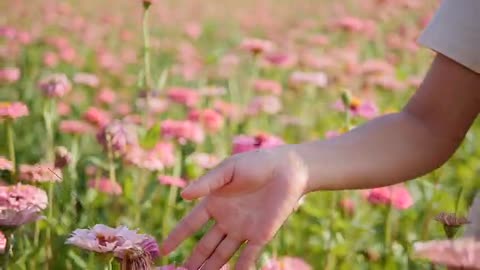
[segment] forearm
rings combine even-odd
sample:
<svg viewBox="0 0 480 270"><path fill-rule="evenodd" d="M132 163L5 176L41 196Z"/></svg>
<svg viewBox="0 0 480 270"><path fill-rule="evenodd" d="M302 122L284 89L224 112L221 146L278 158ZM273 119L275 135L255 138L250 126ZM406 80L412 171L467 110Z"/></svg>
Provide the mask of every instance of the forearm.
<svg viewBox="0 0 480 270"><path fill-rule="evenodd" d="M446 138L435 133L423 122L407 112L402 112L395 114L387 115L374 120L340 137L324 141L317 141L293 146L294 151L298 153L306 164L309 171L309 191L316 190L347 189L367 188L388 185L411 179L424 174L436 168L445 162L453 153L461 141L458 139Z"/></svg>

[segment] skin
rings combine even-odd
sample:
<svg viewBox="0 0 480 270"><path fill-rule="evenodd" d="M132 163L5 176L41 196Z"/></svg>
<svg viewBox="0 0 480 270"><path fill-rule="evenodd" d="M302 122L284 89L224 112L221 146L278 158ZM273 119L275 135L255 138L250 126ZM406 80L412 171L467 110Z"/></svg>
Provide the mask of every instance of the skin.
<svg viewBox="0 0 480 270"><path fill-rule="evenodd" d="M301 196L312 191L368 188L390 185L418 177L439 167L451 157L460 144L480 109L480 75L470 70L438 53L421 86L401 112L380 117L337 138L238 154L229 158L186 188L181 195L188 200L201 199L194 209L182 219L162 245L161 250L164 255L170 253L183 241L205 225L207 221L213 219L216 223L200 241L185 264L186 269L217 270L229 260L239 248L243 246L236 268L240 270L252 269L264 246L268 243L295 208Z"/></svg>

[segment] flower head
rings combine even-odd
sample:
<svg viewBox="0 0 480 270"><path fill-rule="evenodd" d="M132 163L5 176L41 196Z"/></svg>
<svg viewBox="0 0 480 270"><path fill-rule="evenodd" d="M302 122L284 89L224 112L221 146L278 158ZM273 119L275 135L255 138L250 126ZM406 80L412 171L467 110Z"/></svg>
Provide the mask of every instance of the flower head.
<svg viewBox="0 0 480 270"><path fill-rule="evenodd" d="M99 178L97 179L93 179L89 180L87 184L89 188L91 188L95 189L100 192L111 195L118 195L122 194L122 187L117 182L112 180L108 178Z"/></svg>
<svg viewBox="0 0 480 270"><path fill-rule="evenodd" d="M280 95L282 91L282 85L278 82L273 80L263 79L258 79L253 82L253 89L259 93L265 94Z"/></svg>
<svg viewBox="0 0 480 270"><path fill-rule="evenodd" d="M94 125L98 127L103 127L110 122L110 117L108 113L98 108L93 107L89 107L83 116L85 120Z"/></svg>
<svg viewBox="0 0 480 270"><path fill-rule="evenodd" d="M135 129L133 125L124 121L116 120L111 122L107 125L103 127L97 135L97 139L99 143L103 145L105 149L110 149L115 152L124 153L129 145L134 145L137 141L137 135Z"/></svg>
<svg viewBox="0 0 480 270"><path fill-rule="evenodd" d="M174 149L172 144L167 142L159 142L151 149L145 149L137 144L129 147L123 158L128 163L136 166L140 168L146 169L152 171L157 171L161 170L165 167L173 166L175 162Z"/></svg>
<svg viewBox="0 0 480 270"><path fill-rule="evenodd" d="M12 119L21 118L19 117L27 116L29 113L28 107L23 103L19 102L7 103L9 102L0 102L0 120L8 119Z"/></svg>
<svg viewBox="0 0 480 270"><path fill-rule="evenodd" d="M61 169L65 167L69 164L70 164L72 160L72 156L71 154L66 147L60 146L55 148L55 159L54 164L55 168Z"/></svg>
<svg viewBox="0 0 480 270"><path fill-rule="evenodd" d="M274 46L272 42L268 40L259 39L255 38L248 38L243 40L240 46L241 49L249 52L255 55L264 53L269 52L273 50Z"/></svg>
<svg viewBox="0 0 480 270"><path fill-rule="evenodd" d="M364 101L358 98L351 98L348 105L348 109L350 113L356 116L362 117L366 119L370 119L375 117L379 115L379 110L377 106L374 102L370 100L366 100ZM342 112L346 110L345 106L342 101L341 102L340 100L335 103L334 103L333 107L335 110L342 111Z"/></svg>
<svg viewBox="0 0 480 270"><path fill-rule="evenodd" d="M58 169L48 164L33 164L35 165L21 164L19 170L19 179L24 181L35 182L41 182L39 183L48 182L62 182L62 172Z"/></svg>
<svg viewBox="0 0 480 270"><path fill-rule="evenodd" d="M282 104L280 99L276 96L271 95L269 96L258 96L253 99L249 104L247 109L247 113L250 115L257 115L261 113L271 114L275 114L279 112L282 108Z"/></svg>
<svg viewBox="0 0 480 270"><path fill-rule="evenodd" d="M17 81L20 77L20 69L13 67L8 67L6 68L1 68L0 71L0 83L12 83Z"/></svg>
<svg viewBox="0 0 480 270"><path fill-rule="evenodd" d="M413 205L413 199L407 188L403 185L399 184L401 185L396 185L384 187L376 188L364 191L363 193L367 199L371 204L378 205L378 204L391 205L395 208L401 210L409 208Z"/></svg>
<svg viewBox="0 0 480 270"><path fill-rule="evenodd" d="M100 82L98 77L94 74L86 73L76 73L74 76L73 81L77 84L81 84L94 88L98 86Z"/></svg>
<svg viewBox="0 0 480 270"><path fill-rule="evenodd" d="M273 259L267 262L267 264L261 269L264 270L294 270L292 269L299 270L310 270L313 268L303 260L299 258L293 257L283 257L281 258Z"/></svg>
<svg viewBox="0 0 480 270"><path fill-rule="evenodd" d="M235 154L263 148L269 148L277 146L284 144L284 141L281 139L272 135L264 134L259 134L255 136L240 135L235 137L233 141L233 148L232 152Z"/></svg>
<svg viewBox="0 0 480 270"><path fill-rule="evenodd" d="M193 89L182 87L172 87L168 89L167 90L167 95L169 99L175 102L186 106L191 107L195 105L199 102L200 98L199 92Z"/></svg>
<svg viewBox="0 0 480 270"><path fill-rule="evenodd" d="M289 82L292 86L297 87L305 85L310 85L316 87L322 88L326 87L328 83L328 79L326 74L322 72L306 72L296 71L291 74L291 75L289 79Z"/></svg>
<svg viewBox="0 0 480 270"><path fill-rule="evenodd" d="M13 168L13 163L9 160L2 156L0 156L0 170L2 170L13 171L14 167Z"/></svg>
<svg viewBox="0 0 480 270"><path fill-rule="evenodd" d="M47 76L40 80L38 86L45 96L50 97L61 97L68 93L71 89L71 84L66 75L64 74L52 74Z"/></svg>
<svg viewBox="0 0 480 270"><path fill-rule="evenodd" d="M190 121L199 122L205 127L206 132L214 133L218 131L223 127L224 121L224 120L221 114L214 110L210 109L206 109L202 111L200 110L191 110L188 117Z"/></svg>
<svg viewBox="0 0 480 270"><path fill-rule="evenodd" d="M87 123L83 121L75 120L62 120L59 125L59 129L62 133L71 134L75 134L79 135L88 133L92 131L92 126L91 126Z"/></svg>
<svg viewBox="0 0 480 270"><path fill-rule="evenodd" d="M13 186L0 186L0 226L11 227L15 227L38 220L41 216L40 211L46 208L48 203L47 193L41 189L28 185L17 184Z"/></svg>
<svg viewBox="0 0 480 270"><path fill-rule="evenodd" d="M185 180L177 177L164 175L162 175L158 177L158 180L161 184L166 185L174 186L182 188L186 186L186 184L187 184Z"/></svg>
<svg viewBox="0 0 480 270"><path fill-rule="evenodd" d="M161 127L162 135L168 138L172 138L177 139L180 143L184 144L188 141L199 143L203 141L205 136L203 130L200 125L192 121L185 121L171 120L167 119L161 123Z"/></svg>
<svg viewBox="0 0 480 270"><path fill-rule="evenodd" d="M143 234L138 234L136 230L131 230L124 226L121 226L114 228L101 224L96 224L92 229L76 229L66 241L67 244L73 245L85 250L92 251L99 253L106 253L115 251L116 249L125 245L128 246L137 245L143 242L147 236Z"/></svg>
<svg viewBox="0 0 480 270"><path fill-rule="evenodd" d="M459 216L458 216L454 213L447 213L443 212L438 214L435 218L435 220L443 224L443 226L445 233L449 239L453 238L460 227L466 224L469 224L470 222L467 218Z"/></svg>
<svg viewBox="0 0 480 270"><path fill-rule="evenodd" d="M414 248L416 257L428 259L435 264L453 267L458 267L461 269L480 269L480 242L472 238L462 238L455 240L437 240L426 242L415 243Z"/></svg>

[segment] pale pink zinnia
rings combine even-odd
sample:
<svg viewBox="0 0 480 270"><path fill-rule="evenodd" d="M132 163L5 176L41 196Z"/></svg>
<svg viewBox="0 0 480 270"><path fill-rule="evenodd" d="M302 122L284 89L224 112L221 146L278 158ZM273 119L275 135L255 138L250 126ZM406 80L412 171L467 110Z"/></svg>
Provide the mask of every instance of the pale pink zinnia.
<svg viewBox="0 0 480 270"><path fill-rule="evenodd" d="M27 106L23 103L19 102L15 102L11 103L7 102L0 102L0 120L3 119L14 119L29 115L29 110Z"/></svg>
<svg viewBox="0 0 480 270"><path fill-rule="evenodd" d="M219 158L216 156L211 154L205 153L198 152L191 154L188 158L189 160L198 166L205 169L210 169L214 167L219 164Z"/></svg>
<svg viewBox="0 0 480 270"><path fill-rule="evenodd" d="M363 194L369 202L375 205L380 204L387 205L391 204L394 208L402 210L409 208L413 205L414 202L412 197L405 185L399 184L398 185L376 188L364 191L363 190Z"/></svg>
<svg viewBox="0 0 480 270"><path fill-rule="evenodd" d="M23 181L44 183L42 182L62 182L62 174L61 170L57 169L53 165L43 164L27 165L29 164L22 164L19 168L19 179Z"/></svg>
<svg viewBox="0 0 480 270"><path fill-rule="evenodd" d="M190 111L188 116L189 120L196 122L198 122L202 124L207 132L212 133L218 132L223 126L224 122L223 116L221 114L214 110L210 109L206 109L202 111L197 109L193 109L195 110Z"/></svg>
<svg viewBox="0 0 480 270"><path fill-rule="evenodd" d="M273 80L263 79L258 79L253 82L253 89L259 93L265 94L280 95L282 91L282 85L278 82Z"/></svg>
<svg viewBox="0 0 480 270"><path fill-rule="evenodd" d="M348 108L349 111L352 115L361 117L367 119L371 119L379 115L379 110L377 106L374 101L368 100L361 100L357 98L352 98L352 99ZM341 100L339 100L332 105L333 109L344 112L346 110L345 106Z"/></svg>
<svg viewBox="0 0 480 270"><path fill-rule="evenodd" d="M12 83L17 81L20 77L20 69L13 67L8 67L4 68L0 68L0 83Z"/></svg>
<svg viewBox="0 0 480 270"><path fill-rule="evenodd" d="M160 184L174 186L182 188L186 186L187 184L187 183L184 179L172 176L162 175L157 178Z"/></svg>
<svg viewBox="0 0 480 270"><path fill-rule="evenodd" d="M283 143L285 142L281 139L272 135L264 134L260 134L255 136L240 135L235 137L233 141L233 148L232 152L235 154L263 148L270 148L285 144Z"/></svg>
<svg viewBox="0 0 480 270"><path fill-rule="evenodd" d="M326 87L328 83L328 79L326 74L322 72L307 72L295 71L290 75L289 82L293 87L297 87L305 85L310 85L316 87L322 88Z"/></svg>
<svg viewBox="0 0 480 270"><path fill-rule="evenodd" d="M66 94L72 89L71 84L69 80L65 74L52 74L43 78L39 81L38 86L45 96L50 97L62 97Z"/></svg>
<svg viewBox="0 0 480 270"><path fill-rule="evenodd" d="M14 171L13 170L13 163L9 160L2 156L0 156L0 170Z"/></svg>
<svg viewBox="0 0 480 270"><path fill-rule="evenodd" d="M103 127L97 135L97 140L105 149L120 153L124 153L129 145L134 145L137 141L137 134L135 128L135 126L125 121L118 120L114 120L107 125Z"/></svg>
<svg viewBox="0 0 480 270"><path fill-rule="evenodd" d="M267 262L267 263L263 268L262 266L262 270L311 270L312 268L310 265L303 260L299 258L293 257L281 257L283 258L273 259Z"/></svg>
<svg viewBox="0 0 480 270"><path fill-rule="evenodd" d="M161 158L158 154L155 148L153 149L145 149L141 146L139 144L130 146L126 152L123 156L124 161L128 164L135 165L133 166L151 171L159 171L164 169L164 164Z"/></svg>
<svg viewBox="0 0 480 270"><path fill-rule="evenodd" d="M113 228L102 224L98 224L90 229L76 229L67 240L66 244L74 245L82 249L99 253L108 253L113 252L118 248L124 245L140 244L146 239L146 235L138 234L136 230L131 230L124 226Z"/></svg>
<svg viewBox="0 0 480 270"><path fill-rule="evenodd" d="M276 96L271 95L267 96L260 96L254 97L250 103L248 104L247 113L249 115L253 116L257 115L261 113L269 114L271 115L276 114L281 111L282 107L282 105L281 100Z"/></svg>
<svg viewBox="0 0 480 270"><path fill-rule="evenodd" d="M46 208L48 203L48 200L46 192L33 186L17 184L13 186L0 186L0 226L11 227L15 227L38 220L41 216L40 211Z"/></svg>
<svg viewBox="0 0 480 270"><path fill-rule="evenodd" d="M93 179L89 180L87 184L89 188L95 189L100 192L103 193L111 195L118 195L122 194L122 187L115 181L110 180L112 179L106 178L100 178L96 179Z"/></svg>
<svg viewBox="0 0 480 270"><path fill-rule="evenodd" d="M180 143L184 144L188 141L199 143L203 141L205 136L202 127L196 123L192 121L185 121L171 120L167 119L161 123L161 127L162 135L167 138L177 139Z"/></svg>
<svg viewBox="0 0 480 270"><path fill-rule="evenodd" d="M274 45L271 41L262 39L252 38L246 38L248 39L244 39L240 45L241 49L249 52L255 55L264 53L272 51L274 47Z"/></svg>
<svg viewBox="0 0 480 270"><path fill-rule="evenodd" d="M462 238L454 240L435 240L427 242L419 242L414 244L414 253L416 257L430 260L434 264L442 265L452 267L457 267L454 269L480 269L480 240L473 238Z"/></svg>
<svg viewBox="0 0 480 270"><path fill-rule="evenodd" d="M177 103L182 104L186 106L191 107L195 105L199 102L200 98L199 92L193 89L188 88L184 87L172 87L168 89L167 90L167 96L173 101Z"/></svg>
<svg viewBox="0 0 480 270"><path fill-rule="evenodd" d="M89 133L93 130L92 126L85 122L77 120L62 120L59 125L59 129L62 133L69 134L74 134L79 135Z"/></svg>
<svg viewBox="0 0 480 270"><path fill-rule="evenodd" d="M116 98L116 94L112 89L108 88L103 88L98 93L96 97L96 100L101 103L106 104L111 104L115 102Z"/></svg>
<svg viewBox="0 0 480 270"><path fill-rule="evenodd" d="M94 125L98 127L103 127L110 122L110 115L105 111L101 109L94 107L89 107L83 116L85 120Z"/></svg>
<svg viewBox="0 0 480 270"><path fill-rule="evenodd" d="M77 84L85 85L90 87L95 88L99 85L100 82L98 77L94 74L88 73L79 72L81 73L76 73L74 76L73 81Z"/></svg>

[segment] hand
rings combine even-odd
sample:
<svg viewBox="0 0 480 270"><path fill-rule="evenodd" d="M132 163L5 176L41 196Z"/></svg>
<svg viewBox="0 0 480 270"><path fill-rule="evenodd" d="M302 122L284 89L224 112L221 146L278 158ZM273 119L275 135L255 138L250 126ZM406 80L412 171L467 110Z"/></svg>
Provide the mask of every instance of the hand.
<svg viewBox="0 0 480 270"><path fill-rule="evenodd" d="M305 193L307 178L307 171L299 157L286 146L278 148L253 151L235 155L229 158L185 189L181 195L186 199L192 199L204 197L187 216L183 218L162 245L161 249L163 254L167 254L174 250L181 242L198 230L209 220L213 219L215 223L211 230L204 235L185 264L186 269L219 270L245 242L246 245L237 262L236 269L243 270L251 269L264 246L271 240L277 231L296 207L300 198Z"/></svg>

